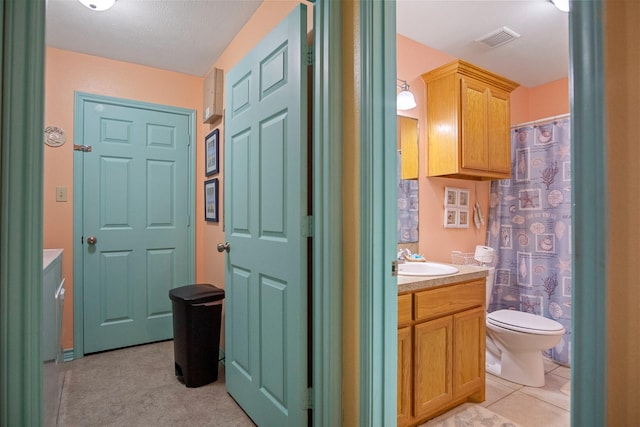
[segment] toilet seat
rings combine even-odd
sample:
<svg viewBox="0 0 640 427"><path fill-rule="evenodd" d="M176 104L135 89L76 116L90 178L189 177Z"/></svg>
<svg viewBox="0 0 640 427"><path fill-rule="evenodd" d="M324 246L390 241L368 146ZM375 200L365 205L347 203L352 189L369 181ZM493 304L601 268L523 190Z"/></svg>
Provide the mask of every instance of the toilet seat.
<svg viewBox="0 0 640 427"><path fill-rule="evenodd" d="M564 333L564 327L558 322L541 316L519 311L502 309L487 314L487 322L494 326L514 331L531 334L546 335L555 335Z"/></svg>

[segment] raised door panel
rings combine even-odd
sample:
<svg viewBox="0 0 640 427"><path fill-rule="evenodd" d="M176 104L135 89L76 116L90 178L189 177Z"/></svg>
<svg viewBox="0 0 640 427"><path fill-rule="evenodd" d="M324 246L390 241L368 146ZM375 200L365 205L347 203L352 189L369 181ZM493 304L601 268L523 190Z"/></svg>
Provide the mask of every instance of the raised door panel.
<svg viewBox="0 0 640 427"><path fill-rule="evenodd" d="M462 129L461 156L460 160L462 169L471 169L481 171L488 170L489 164L487 142L487 125L486 121L487 107L486 101L488 89L485 85L470 79L461 78L461 123Z"/></svg>
<svg viewBox="0 0 640 427"><path fill-rule="evenodd" d="M398 365L397 372L397 380L398 384L397 395L397 408L398 412L397 423L398 427L408 426L412 419L411 407L412 387L412 365L413 361L412 346L411 327L407 326L398 330L398 356L397 361Z"/></svg>
<svg viewBox="0 0 640 427"><path fill-rule="evenodd" d="M453 316L453 395L454 399L471 395L471 400L480 402L484 400L485 364L485 307L480 307L475 309L462 312Z"/></svg>
<svg viewBox="0 0 640 427"><path fill-rule="evenodd" d="M428 176L437 176L457 173L459 166L459 128L458 124L459 116L459 96L457 86L457 77L453 74L428 83L427 90L427 135L428 141L427 172Z"/></svg>
<svg viewBox="0 0 640 427"><path fill-rule="evenodd" d="M509 133L510 129L510 109L509 94L498 90L492 89L489 93L488 103L489 102L487 118L488 124L488 135L489 167L490 171L504 174L503 178L509 178L511 170L511 158L510 137Z"/></svg>
<svg viewBox="0 0 640 427"><path fill-rule="evenodd" d="M453 398L452 381L452 342L453 316L448 316L419 324L414 326L414 417L420 418L436 411L451 402Z"/></svg>
<svg viewBox="0 0 640 427"><path fill-rule="evenodd" d="M403 325L411 322L412 318L412 294L407 294L398 296L398 324Z"/></svg>

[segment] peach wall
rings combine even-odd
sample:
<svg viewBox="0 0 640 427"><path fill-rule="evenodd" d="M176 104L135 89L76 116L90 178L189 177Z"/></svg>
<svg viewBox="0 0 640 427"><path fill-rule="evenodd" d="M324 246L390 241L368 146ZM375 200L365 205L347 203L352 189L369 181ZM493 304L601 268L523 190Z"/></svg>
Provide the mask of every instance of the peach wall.
<svg viewBox="0 0 640 427"><path fill-rule="evenodd" d="M412 110L399 112L399 114L419 119L419 252L432 261L451 262L450 252L454 250L470 252L479 244L484 244L486 237L486 225L477 230L472 224L468 229L444 229L443 224L443 199L445 186L461 188L470 190L473 204L477 198L480 202L483 212L487 217L490 181L474 181L445 178L436 178L426 177L426 127L424 121L426 117L426 87L420 75L457 58L416 42L398 34L397 39L397 75L399 79L407 80L416 99L417 107ZM568 78L560 80L533 88L518 87L511 95L511 121L512 125L531 121L569 112Z"/></svg>
<svg viewBox="0 0 640 427"><path fill-rule="evenodd" d="M46 53L45 85L45 125L63 128L68 140L63 146L55 148L45 146L44 161L44 248L64 248L63 264L66 292L63 322L63 349L73 348L73 197L74 91L80 91L93 94L110 96L191 109L202 109L202 78L152 68L48 47ZM55 186L64 186L68 188L68 202L55 202ZM201 125L197 127L196 141L202 140ZM204 167L199 160L197 166L198 177L202 174ZM201 224L196 224L197 231Z"/></svg>
<svg viewBox="0 0 640 427"><path fill-rule="evenodd" d="M532 88L522 87L517 88L511 95L511 122L512 126L528 122L569 113L569 81L567 77Z"/></svg>

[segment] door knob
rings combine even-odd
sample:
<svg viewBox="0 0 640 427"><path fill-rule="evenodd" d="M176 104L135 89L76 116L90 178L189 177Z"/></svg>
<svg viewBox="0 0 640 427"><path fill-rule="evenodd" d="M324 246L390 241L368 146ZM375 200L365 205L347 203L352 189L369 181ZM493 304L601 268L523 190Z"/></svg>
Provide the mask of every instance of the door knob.
<svg viewBox="0 0 640 427"><path fill-rule="evenodd" d="M226 251L227 253L230 252L230 243L228 242L224 242L226 243L218 243L217 246L217 251L220 252Z"/></svg>
<svg viewBox="0 0 640 427"><path fill-rule="evenodd" d="M87 239L87 243L90 245L95 245L97 242L97 238L94 236L89 236Z"/></svg>

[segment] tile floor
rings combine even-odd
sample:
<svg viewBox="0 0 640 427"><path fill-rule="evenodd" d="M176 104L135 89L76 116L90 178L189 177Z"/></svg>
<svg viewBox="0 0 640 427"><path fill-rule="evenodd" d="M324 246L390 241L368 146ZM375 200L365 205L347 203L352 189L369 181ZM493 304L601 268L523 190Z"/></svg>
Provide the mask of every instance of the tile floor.
<svg viewBox="0 0 640 427"><path fill-rule="evenodd" d="M550 361L545 361L545 373L546 384L543 388L528 387L513 383L487 373L486 388L486 400L481 405L496 413L505 417L523 427L570 427L570 369L556 364Z"/></svg>
<svg viewBox="0 0 640 427"><path fill-rule="evenodd" d="M252 422L226 391L224 381L224 367L220 367L217 381L201 387L187 388L175 378L174 367L173 340L91 355L64 364L64 380L56 425L65 427L126 426L146 427L177 426L204 426L255 427Z"/></svg>
<svg viewBox="0 0 640 427"><path fill-rule="evenodd" d="M64 382L56 426L104 426L108 425L155 426L228 426L253 427L253 423L226 392L224 385L224 368L220 368L218 381L203 387L187 388L176 380L173 370L173 341L156 343L92 355L64 364ZM524 427L570 427L570 402L569 391L570 369L550 362L545 362L546 384L543 388L524 387L488 374L486 386L486 401L480 405Z"/></svg>

